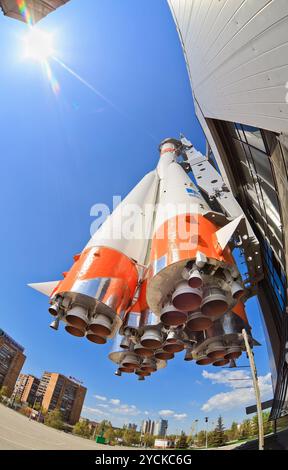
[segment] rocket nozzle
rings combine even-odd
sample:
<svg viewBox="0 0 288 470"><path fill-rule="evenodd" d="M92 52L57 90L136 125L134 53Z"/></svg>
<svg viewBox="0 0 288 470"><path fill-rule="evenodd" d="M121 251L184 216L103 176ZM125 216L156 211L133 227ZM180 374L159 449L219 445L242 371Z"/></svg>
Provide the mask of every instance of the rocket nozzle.
<svg viewBox="0 0 288 470"><path fill-rule="evenodd" d="M169 302L163 307L160 318L164 325L171 326L176 326L181 325L185 323L187 319L187 312L182 311L176 308L173 304Z"/></svg>
<svg viewBox="0 0 288 470"><path fill-rule="evenodd" d="M80 329L84 328L85 329L89 321L88 317L88 313L87 309L79 305L74 305L68 312L66 316L66 319L69 324L74 326L75 327Z"/></svg>
<svg viewBox="0 0 288 470"><path fill-rule="evenodd" d="M146 330L141 338L141 345L146 348L149 349L159 349L162 343L162 339L161 334L158 330L151 328L147 328L147 330Z"/></svg>
<svg viewBox="0 0 288 470"><path fill-rule="evenodd" d="M99 336L105 337L111 334L112 327L112 323L111 319L107 316L102 314L100 314L93 318L89 325L89 328L91 331Z"/></svg>
<svg viewBox="0 0 288 470"><path fill-rule="evenodd" d="M225 292L221 289L215 286L208 286L204 288L203 299L201 305L201 310L203 314L212 317L218 317L222 315L227 311L228 307L228 303Z"/></svg>
<svg viewBox="0 0 288 470"><path fill-rule="evenodd" d="M51 315L56 316L60 313L59 312L61 305L61 300L59 299L57 299L50 305L48 310Z"/></svg>
<svg viewBox="0 0 288 470"><path fill-rule="evenodd" d="M218 361L213 362L213 366L218 366L218 367L227 365L229 362L229 360L224 358L220 359L216 360Z"/></svg>
<svg viewBox="0 0 288 470"><path fill-rule="evenodd" d="M70 334L77 337L84 337L85 335L85 328L79 328L69 323L67 323L66 327L65 325L65 330Z"/></svg>
<svg viewBox="0 0 288 470"><path fill-rule="evenodd" d="M93 332L94 331L88 330L86 333L86 338L90 341L97 344L105 344L107 342L106 338L98 335Z"/></svg>
<svg viewBox="0 0 288 470"><path fill-rule="evenodd" d="M198 287L198 289L202 287L203 283L202 277L199 271L200 270L195 270L191 272L190 271L189 276L188 283L190 287L197 289Z"/></svg>
<svg viewBox="0 0 288 470"><path fill-rule="evenodd" d="M224 357L226 359L238 359L241 355L242 352L241 347L236 345L232 345L232 346L228 348Z"/></svg>
<svg viewBox="0 0 288 470"><path fill-rule="evenodd" d="M200 307L201 302L202 298L202 290L190 287L187 281L180 281L175 290L172 297L172 302L174 306L178 309L182 311L193 311Z"/></svg>
<svg viewBox="0 0 288 470"><path fill-rule="evenodd" d="M155 351L155 357L158 359L168 361L166 360L170 360L174 358L174 353L165 351L162 349Z"/></svg>
<svg viewBox="0 0 288 470"><path fill-rule="evenodd" d="M186 325L189 330L194 331L202 331L207 329L211 327L212 325L212 320L208 317L205 315L203 315L201 311L197 311L189 314L188 319Z"/></svg>

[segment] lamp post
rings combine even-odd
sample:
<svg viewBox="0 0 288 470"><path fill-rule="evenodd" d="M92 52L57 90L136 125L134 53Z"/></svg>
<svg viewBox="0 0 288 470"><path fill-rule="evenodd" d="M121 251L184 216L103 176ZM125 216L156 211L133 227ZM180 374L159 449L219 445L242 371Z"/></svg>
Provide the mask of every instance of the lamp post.
<svg viewBox="0 0 288 470"><path fill-rule="evenodd" d="M250 364L251 372L253 383L256 401L258 420L258 430L259 450L264 450L264 440L263 419L261 401L258 379L255 361L254 360L254 355L251 349L247 333L245 329L243 329L242 334L245 344L246 349Z"/></svg>
<svg viewBox="0 0 288 470"><path fill-rule="evenodd" d="M205 416L206 430L206 442L205 446L207 450L208 447L208 419L210 418L206 417Z"/></svg>

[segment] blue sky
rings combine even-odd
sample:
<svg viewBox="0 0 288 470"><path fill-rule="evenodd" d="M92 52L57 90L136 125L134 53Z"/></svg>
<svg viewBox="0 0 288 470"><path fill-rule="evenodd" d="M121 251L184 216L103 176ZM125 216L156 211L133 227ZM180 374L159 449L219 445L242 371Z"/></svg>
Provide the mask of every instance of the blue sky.
<svg viewBox="0 0 288 470"><path fill-rule="evenodd" d="M1 271L0 326L25 346L27 358L23 371L40 376L44 370L57 371L79 378L88 388L83 414L97 420L108 418L117 426L129 421L138 423L145 417L156 419L161 415L169 419L169 432L189 430L194 419L199 419L199 430L207 414L212 422L221 413L227 426L234 419L243 419L244 406L228 379L227 370L208 367L204 369L183 361L183 352L164 369L143 383L130 376L114 377L115 366L106 358L111 345L98 346L69 335L62 329L56 333L50 329L47 298L26 287L27 283L57 279L71 266L73 254L79 253L90 237L90 209L97 201L111 206L113 195L125 196L142 177L156 165L158 157L157 145L162 139L183 132L199 150L205 152L205 140L193 110L193 102L184 60L174 23L165 0L73 0L40 23L41 28L53 33L58 57L108 99L101 98L56 62L51 61L52 70L60 85L60 92L56 97L38 63L23 59L23 46L21 38L28 28L24 24L0 15L0 57L1 85L0 89L1 163L0 207L2 220L0 236L2 267ZM265 343L256 300L248 301L248 314L255 336L263 345L255 350L259 376L265 376L269 371ZM263 378L264 398L269 398L269 378ZM216 398L211 402L207 401L220 393L231 394ZM239 369L238 374L246 374L246 369ZM244 357L239 363L248 364Z"/></svg>

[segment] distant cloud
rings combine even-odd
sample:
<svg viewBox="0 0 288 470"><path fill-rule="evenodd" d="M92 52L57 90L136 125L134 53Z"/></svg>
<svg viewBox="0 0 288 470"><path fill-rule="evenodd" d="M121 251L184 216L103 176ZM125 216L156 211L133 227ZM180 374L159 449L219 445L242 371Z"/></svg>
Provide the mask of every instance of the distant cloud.
<svg viewBox="0 0 288 470"><path fill-rule="evenodd" d="M120 404L120 400L118 399L110 399L110 403L114 405L119 405Z"/></svg>
<svg viewBox="0 0 288 470"><path fill-rule="evenodd" d="M163 417L171 416L175 413L173 412L175 411L167 409L165 410L160 410L158 414Z"/></svg>
<svg viewBox="0 0 288 470"><path fill-rule="evenodd" d="M104 411L97 408L87 407L88 406L83 406L83 412L85 412L96 415L101 416L107 416L109 413L104 412Z"/></svg>
<svg viewBox="0 0 288 470"><path fill-rule="evenodd" d="M179 421L182 420L186 419L188 415L186 413L176 414L176 412L173 416L173 418Z"/></svg>
<svg viewBox="0 0 288 470"><path fill-rule="evenodd" d="M185 413L176 413L176 412L172 410L167 409L165 410L161 410L157 413L162 417L170 417L174 419L179 421L184 419L187 418L188 415Z"/></svg>
<svg viewBox="0 0 288 470"><path fill-rule="evenodd" d="M124 404L117 407L111 409L111 413L126 416L137 416L143 413L134 405L130 405Z"/></svg>
<svg viewBox="0 0 288 470"><path fill-rule="evenodd" d="M94 395L94 399L95 398L98 400L102 401L106 401L107 399L107 397L99 395Z"/></svg>
<svg viewBox="0 0 288 470"><path fill-rule="evenodd" d="M251 378L247 372L237 370L233 371L223 370L216 373L211 373L204 370L202 374L203 378L211 380L213 384L222 384L227 386L232 390L216 394L207 400L208 401L202 405L202 411L208 412L216 409L225 411L234 408L242 408L255 402L255 396ZM262 400L269 399L273 394L271 380L271 374L268 373L264 376L259 376L258 378L260 391Z"/></svg>
<svg viewBox="0 0 288 470"><path fill-rule="evenodd" d="M202 373L203 378L211 380L213 384L219 383L222 384L226 384L233 388L239 386L241 381L243 387L243 381L247 380L247 382L251 381L251 377L249 373L245 371L241 370L222 370L215 373L204 370Z"/></svg>

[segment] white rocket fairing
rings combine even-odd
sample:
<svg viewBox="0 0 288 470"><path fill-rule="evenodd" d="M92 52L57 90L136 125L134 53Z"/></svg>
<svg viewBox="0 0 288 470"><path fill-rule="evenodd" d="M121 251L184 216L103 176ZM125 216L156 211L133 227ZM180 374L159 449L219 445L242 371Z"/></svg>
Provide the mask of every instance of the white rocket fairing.
<svg viewBox="0 0 288 470"><path fill-rule="evenodd" d="M50 297L50 313L65 324L66 331L74 336L83 337L102 345L108 338L116 337L109 358L119 365L117 376L123 372L136 374L140 380L165 366L167 360L173 359L175 353L186 350L185 360L195 360L198 365L211 363L218 367L238 358L244 348L240 334L244 327L250 332L244 307L245 289L228 244L243 217L229 221L223 214L213 211L181 165L179 158L182 149L181 142L174 139L167 139L160 144L160 159L156 169L146 175L119 205L92 237L81 253L74 256L74 264L61 281L30 285Z"/></svg>

